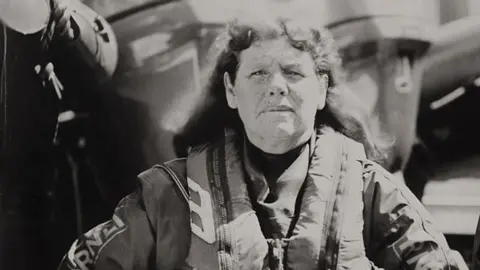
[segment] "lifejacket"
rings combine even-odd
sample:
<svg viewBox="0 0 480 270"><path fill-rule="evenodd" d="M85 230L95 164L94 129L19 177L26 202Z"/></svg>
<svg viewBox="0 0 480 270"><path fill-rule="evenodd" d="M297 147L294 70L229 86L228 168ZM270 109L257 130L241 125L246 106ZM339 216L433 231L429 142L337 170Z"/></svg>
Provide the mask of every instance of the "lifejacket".
<svg viewBox="0 0 480 270"><path fill-rule="evenodd" d="M239 167L238 153L235 147L238 136L227 136L217 143L193 150L187 159L187 172L178 172L167 164L161 166L171 177L189 205L192 235L189 255L186 259L185 269L251 269L262 264L261 269L266 266L270 269L336 269L339 261L346 263L367 263L363 243L363 201L362 160L365 160L365 152L360 144L339 133L330 130L319 133L316 138L318 149L314 151L318 160L314 175L309 174L310 181L323 182L315 187L322 196L317 196L303 184L299 196L300 200L293 216L291 229L286 239L264 239L259 222L251 203L238 199L247 193L248 187ZM250 259L241 259L249 254L239 254L238 247L239 241L255 252ZM247 261L253 265L244 265Z"/></svg>

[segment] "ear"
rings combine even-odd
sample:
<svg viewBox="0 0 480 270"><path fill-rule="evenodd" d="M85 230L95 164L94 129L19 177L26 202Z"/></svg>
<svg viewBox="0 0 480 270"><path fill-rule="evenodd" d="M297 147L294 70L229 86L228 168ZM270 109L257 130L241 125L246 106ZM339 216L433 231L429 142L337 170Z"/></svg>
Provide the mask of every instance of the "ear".
<svg viewBox="0 0 480 270"><path fill-rule="evenodd" d="M227 72L225 72L223 78L225 91L226 93L226 97L228 105L230 108L235 109L237 108L237 101L236 96L234 90L234 88L229 75Z"/></svg>
<svg viewBox="0 0 480 270"><path fill-rule="evenodd" d="M321 74L319 77L321 91L317 108L317 110L323 110L326 104L326 96L329 86L329 78L327 74Z"/></svg>

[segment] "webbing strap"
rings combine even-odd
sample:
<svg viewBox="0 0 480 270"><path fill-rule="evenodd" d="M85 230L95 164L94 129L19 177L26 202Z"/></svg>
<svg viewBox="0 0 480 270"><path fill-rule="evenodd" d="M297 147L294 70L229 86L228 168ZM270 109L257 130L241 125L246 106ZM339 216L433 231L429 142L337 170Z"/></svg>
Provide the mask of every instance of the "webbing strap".
<svg viewBox="0 0 480 270"><path fill-rule="evenodd" d="M187 159L187 175L196 179L187 178L188 187L190 196L189 200L191 220L192 237L190 253L186 261L191 266L199 270L229 270L236 269L235 264L232 259L232 238L230 228L228 224L231 220L231 204L226 172L225 155L225 143L222 141L217 145L210 147L204 151L200 151Z"/></svg>
<svg viewBox="0 0 480 270"><path fill-rule="evenodd" d="M218 147L212 147L207 153L207 167L209 170L209 182L216 208L216 233L218 253L218 259L221 270L233 270L232 251L232 238L229 225L227 225L232 218L232 210L227 178L225 159L225 151L224 142Z"/></svg>
<svg viewBox="0 0 480 270"><path fill-rule="evenodd" d="M347 187L345 179L345 168L347 164L346 138L342 136L337 136L337 142L339 151L336 158L336 168L333 178L336 188L334 188L327 203L324 221L323 234L320 251L319 262L319 269L335 269L337 262L338 248L340 233L339 227L342 221L343 214L342 216L343 197L347 194L346 189Z"/></svg>

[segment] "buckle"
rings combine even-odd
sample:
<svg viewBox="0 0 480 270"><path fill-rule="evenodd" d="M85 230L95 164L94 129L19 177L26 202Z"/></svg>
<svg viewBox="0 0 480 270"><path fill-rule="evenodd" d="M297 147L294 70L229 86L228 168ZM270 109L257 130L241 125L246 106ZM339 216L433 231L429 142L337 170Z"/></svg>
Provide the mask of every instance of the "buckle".
<svg viewBox="0 0 480 270"><path fill-rule="evenodd" d="M287 243L291 240L288 238L268 238L270 239L266 239L269 247L269 259L270 269L273 270L284 270L284 248L289 244Z"/></svg>

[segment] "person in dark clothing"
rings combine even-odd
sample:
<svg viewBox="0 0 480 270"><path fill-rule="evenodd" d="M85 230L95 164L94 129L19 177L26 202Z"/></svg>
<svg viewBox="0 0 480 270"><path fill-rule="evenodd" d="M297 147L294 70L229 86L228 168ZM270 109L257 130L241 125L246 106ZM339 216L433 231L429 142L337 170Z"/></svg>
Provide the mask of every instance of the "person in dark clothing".
<svg viewBox="0 0 480 270"><path fill-rule="evenodd" d="M54 162L57 122L64 97L84 88L93 89L110 79L117 65L117 43L109 26L103 18L78 1L50 0L1 0L0 5L0 217L0 269L31 269L36 268L49 269L58 264L58 248L64 245L64 234L54 228L65 221L60 217L52 215L52 184L54 177Z"/></svg>

